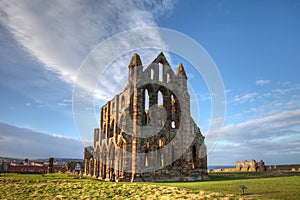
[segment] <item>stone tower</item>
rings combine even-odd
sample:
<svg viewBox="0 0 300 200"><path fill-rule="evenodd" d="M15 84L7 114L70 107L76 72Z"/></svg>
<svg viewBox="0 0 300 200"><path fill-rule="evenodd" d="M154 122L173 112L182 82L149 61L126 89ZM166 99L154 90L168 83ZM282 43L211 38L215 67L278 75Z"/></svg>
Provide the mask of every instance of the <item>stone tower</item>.
<svg viewBox="0 0 300 200"><path fill-rule="evenodd" d="M138 54L133 55L128 67L128 81L127 85L122 93L118 94L101 108L100 115L100 128L94 129L94 152L93 157L89 157L85 159L85 173L86 174L107 180L126 181L177 181L200 180L207 178L207 163L206 146L204 143L204 137L190 115L190 97L187 88L187 77L183 65L179 64L176 73L174 73L162 51L144 71L143 69L142 62Z"/></svg>

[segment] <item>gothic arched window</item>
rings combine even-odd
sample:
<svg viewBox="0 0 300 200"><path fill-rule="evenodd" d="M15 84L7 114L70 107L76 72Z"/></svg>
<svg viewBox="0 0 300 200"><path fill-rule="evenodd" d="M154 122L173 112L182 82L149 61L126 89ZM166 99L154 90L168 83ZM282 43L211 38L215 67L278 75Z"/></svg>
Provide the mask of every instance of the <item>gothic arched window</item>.
<svg viewBox="0 0 300 200"><path fill-rule="evenodd" d="M157 103L158 106L163 105L163 96L161 91L158 91L157 98L158 102Z"/></svg>
<svg viewBox="0 0 300 200"><path fill-rule="evenodd" d="M151 69L151 77L150 77L153 81L154 77L154 69Z"/></svg>
<svg viewBox="0 0 300 200"><path fill-rule="evenodd" d="M144 103L145 107L144 105L144 110L149 110L150 109L149 106L149 93L147 89L145 89L144 96L145 102Z"/></svg>
<svg viewBox="0 0 300 200"><path fill-rule="evenodd" d="M175 129L176 127L175 121L172 121L171 124L171 128Z"/></svg>
<svg viewBox="0 0 300 200"><path fill-rule="evenodd" d="M171 80L170 75L171 74L167 73L167 83L170 83Z"/></svg>
<svg viewBox="0 0 300 200"><path fill-rule="evenodd" d="M192 169L195 169L196 167L196 155L197 157L196 153L197 155L196 151L196 147L197 146L193 145L192 150Z"/></svg>
<svg viewBox="0 0 300 200"><path fill-rule="evenodd" d="M162 150L159 151L160 159L160 166L163 166L164 164L164 155ZM159 139L158 144L158 148L161 149L163 148L164 144L162 139Z"/></svg>
<svg viewBox="0 0 300 200"><path fill-rule="evenodd" d="M162 83L163 79L163 64L161 63L159 63L159 81L161 81Z"/></svg>

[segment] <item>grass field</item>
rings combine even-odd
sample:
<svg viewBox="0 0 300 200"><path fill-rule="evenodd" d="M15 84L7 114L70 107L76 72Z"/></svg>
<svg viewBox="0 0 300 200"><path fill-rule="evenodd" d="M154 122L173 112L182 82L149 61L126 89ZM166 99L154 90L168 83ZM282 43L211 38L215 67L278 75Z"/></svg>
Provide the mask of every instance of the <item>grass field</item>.
<svg viewBox="0 0 300 200"><path fill-rule="evenodd" d="M65 174L48 174L44 176L40 175L4 174L0 174L0 199L300 199L300 173L286 173L279 176L275 174L245 173L214 173L210 175L210 181L188 182L149 183L116 183L100 181L96 179L87 178L81 179ZM243 184L249 187L242 196L239 186Z"/></svg>

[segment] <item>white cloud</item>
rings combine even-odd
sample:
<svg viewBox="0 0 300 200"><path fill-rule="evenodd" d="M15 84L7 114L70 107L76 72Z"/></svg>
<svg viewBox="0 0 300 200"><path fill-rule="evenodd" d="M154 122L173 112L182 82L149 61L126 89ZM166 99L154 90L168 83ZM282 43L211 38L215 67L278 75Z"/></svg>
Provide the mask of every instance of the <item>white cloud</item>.
<svg viewBox="0 0 300 200"><path fill-rule="evenodd" d="M58 135L52 134L47 134L39 132L34 131L29 129L20 128L15 126L0 122L0 156L23 158L46 158L50 157L63 158L83 158L83 147L82 143L78 140Z"/></svg>
<svg viewBox="0 0 300 200"><path fill-rule="evenodd" d="M282 111L275 114L266 115L259 118L252 118L240 123L226 125L223 129L222 135L215 148L210 156L213 158L214 162L218 162L222 163L222 159L225 164L234 164L235 160L241 161L247 159L249 160L254 159L258 160L262 159L268 162L268 164L274 164L292 162L291 160L295 160L295 163L299 163L300 149L297 145L298 145L300 138L300 132L299 128L300 124L300 109L287 111ZM219 161L218 159L221 152L231 155L225 161L221 156ZM289 157L283 158L284 155Z"/></svg>
<svg viewBox="0 0 300 200"><path fill-rule="evenodd" d="M287 132L291 133L290 136L295 134L292 128L294 126L300 125L300 109L297 110L280 112L276 114L264 116L264 117L254 119L250 119L241 123L237 124L233 124L225 126L224 131L224 135L230 137L229 141L238 140L236 141L245 140L254 140L260 138L270 139L278 137Z"/></svg>
<svg viewBox="0 0 300 200"><path fill-rule="evenodd" d="M266 85L270 83L270 80L258 80L254 83L256 83L256 85L262 85L260 86L265 85Z"/></svg>
<svg viewBox="0 0 300 200"><path fill-rule="evenodd" d="M292 83L289 81L280 81L276 83L279 85L290 85Z"/></svg>
<svg viewBox="0 0 300 200"><path fill-rule="evenodd" d="M233 98L232 102L236 103L240 103L240 104L248 102L254 101L258 94L259 93L254 92L250 92L252 93L248 93L243 95L237 95Z"/></svg>
<svg viewBox="0 0 300 200"><path fill-rule="evenodd" d="M272 93L280 95L284 95L290 93L290 92L294 92L298 90L300 90L300 86L299 84L293 85L295 84L291 85L293 84L289 84L284 86L288 86L289 87L281 88L277 88L272 90Z"/></svg>
<svg viewBox="0 0 300 200"><path fill-rule="evenodd" d="M249 92L244 94L234 95L235 91L231 91L228 96L230 104L229 112L227 112L227 122L223 129L222 135L215 148L210 155L210 164L227 163L225 164L234 165L235 161L249 160L254 159L258 160L263 159L268 164L275 164L284 163L288 164L295 163L299 163L300 151L296 141L300 141L300 116L299 89L298 84L290 83L277 88L262 92ZM223 157L224 154L230 155L230 157Z"/></svg>
<svg viewBox="0 0 300 200"><path fill-rule="evenodd" d="M33 99L39 99L43 106L70 109L67 102L62 102L61 99L69 99L72 95L72 90L82 62L95 46L105 41L115 34L132 29L158 26L155 19L171 12L174 4L169 0L144 0L140 1L132 0L104 0L100 1L86 0L54 0L50 2L35 0L26 0L22 1L12 0L2 0L0 4L0 22L7 30L5 34L14 38L12 52L20 51L20 45L26 51L19 53L22 57L24 52L28 53L25 57L34 59L34 64L21 65L15 70L14 55L5 54L9 64L1 66L0 70L1 74L9 73L7 85L20 93ZM100 105L125 87L115 87L120 85L127 75L127 67L130 60L126 56L131 56L132 52L119 58L109 69L108 75L101 79L97 89L96 87L99 80L98 74L99 68L106 68L102 64L106 57L116 56L119 45L134 47L138 44L146 42L156 44L162 44L159 34L154 32L144 32L142 41L139 36L129 37L122 41L117 41L112 45L107 46L104 51L95 53L90 61L90 70L80 71L80 79L76 79L76 84L80 89L80 98L75 100L80 106L82 112L73 111L75 123L82 139L87 139L82 134L90 134L92 128L97 126L98 119L94 112L94 95ZM158 54L153 52L147 56L139 51L144 63L149 63ZM5 41L5 45L9 46L10 42ZM85 127L80 128L79 123ZM26 88L29 83L31 87ZM0 52L5 51L0 48Z"/></svg>
<svg viewBox="0 0 300 200"><path fill-rule="evenodd" d="M258 160L263 159L269 164L287 163L299 163L300 151L299 147L293 141L300 141L300 113L299 92L300 88L298 84L292 83L288 84L280 85L280 87L261 92L258 91L235 95L235 91L232 91L228 94L230 105L226 116L227 120L226 125L224 126L222 135L211 155L212 162L224 163L233 165L236 160L241 161L247 159L249 160L254 159ZM220 156L223 152L230 155L230 158Z"/></svg>
<svg viewBox="0 0 300 200"><path fill-rule="evenodd" d="M18 43L28 51L31 56L41 63L45 68L58 74L60 78L68 83L73 84L76 78L78 69L81 63L90 51L99 43L113 35L123 31L135 28L151 27L156 26L155 18L170 12L173 8L172 2L168 0L162 1L153 0L151 1L137 1L133 0L117 1L101 1L101 2L77 0L56 1L47 2L35 0L25 1L4 0L0 2L0 10L1 16L0 21L12 34ZM86 74L86 82L76 82L84 89L93 93L95 84L99 77L95 77L93 70ZM119 73L112 73L108 82L107 86L113 85L116 81ZM148 34L148 38L159 41L159 34ZM109 87L102 91L101 97L111 96L107 93L111 88ZM117 48L118 44L107 49L107 53L114 53L113 49ZM101 66L101 59L98 58L94 70ZM138 39L134 42L140 42ZM126 67L128 63L124 65Z"/></svg>
<svg viewBox="0 0 300 200"><path fill-rule="evenodd" d="M58 106L62 106L63 107L67 106L71 106L72 102L72 100L67 99L63 99L63 101L57 103Z"/></svg>

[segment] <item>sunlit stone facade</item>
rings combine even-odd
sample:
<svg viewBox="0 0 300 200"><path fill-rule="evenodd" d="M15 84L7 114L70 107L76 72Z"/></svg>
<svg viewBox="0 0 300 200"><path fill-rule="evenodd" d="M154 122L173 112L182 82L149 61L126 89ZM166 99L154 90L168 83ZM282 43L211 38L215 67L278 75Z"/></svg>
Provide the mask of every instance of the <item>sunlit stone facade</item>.
<svg viewBox="0 0 300 200"><path fill-rule="evenodd" d="M190 97L187 88L187 76L181 63L179 65L175 74L163 53L160 53L149 66L144 69L140 58L138 54L133 55L128 68L128 83L123 92L118 94L101 108L100 115L100 127L94 130L94 143L93 150L85 148L85 169L84 173L101 179L117 181L178 181L201 180L207 178L207 163L206 146L204 143L204 138L190 114Z"/></svg>

